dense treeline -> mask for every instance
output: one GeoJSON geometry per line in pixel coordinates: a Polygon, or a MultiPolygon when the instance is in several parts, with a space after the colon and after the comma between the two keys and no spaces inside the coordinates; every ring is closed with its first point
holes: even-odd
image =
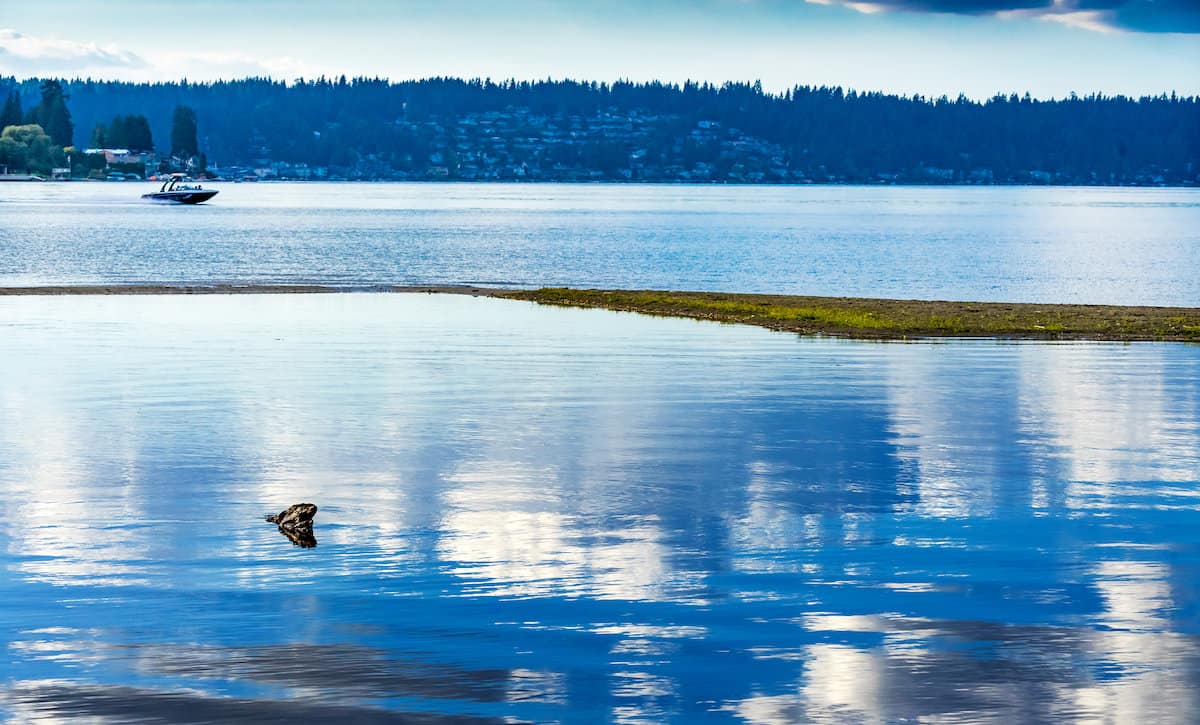
{"type": "MultiPolygon", "coordinates": [[[[440,78],[394,83],[378,79],[323,79],[291,83],[255,78],[211,83],[136,83],[81,80],[62,82],[76,127],[89,130],[121,113],[144,116],[158,139],[179,135],[176,106],[194,108],[199,150],[222,165],[285,162],[385,175],[392,169],[415,175],[442,166],[452,178],[460,171],[498,163],[553,169],[596,167],[601,177],[630,178],[629,165],[653,169],[705,169],[716,180],[761,168],[766,179],[874,181],[881,179],[941,181],[1103,183],[1195,183],[1200,173],[1200,98],[1169,95],[1136,98],[1096,95],[1051,101],[999,95],[985,101],[864,93],[826,87],[798,87],[781,94],[766,94],[758,84],[591,83],[570,81],[502,82],[440,78]],[[462,124],[490,113],[489,136],[462,124]],[[617,119],[639,119],[624,137],[617,119]],[[722,129],[720,134],[696,135],[697,127],[722,129]]],[[[0,78],[0,99],[15,90],[26,108],[40,102],[42,81],[0,78]]]]}

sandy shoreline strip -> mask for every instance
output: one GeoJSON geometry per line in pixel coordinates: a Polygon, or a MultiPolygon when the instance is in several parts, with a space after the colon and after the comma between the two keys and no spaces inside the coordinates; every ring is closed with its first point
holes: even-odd
{"type": "Polygon", "coordinates": [[[519,290],[467,285],[381,285],[357,287],[338,287],[319,285],[96,285],[0,287],[0,296],[303,294],[368,293],[415,293],[471,295],[533,302],[546,305],[591,308],[759,326],[778,331],[876,340],[948,337],[985,337],[1006,339],[1200,342],[1200,308],[934,301],[642,290],[596,290],[561,288],[519,290]]]}

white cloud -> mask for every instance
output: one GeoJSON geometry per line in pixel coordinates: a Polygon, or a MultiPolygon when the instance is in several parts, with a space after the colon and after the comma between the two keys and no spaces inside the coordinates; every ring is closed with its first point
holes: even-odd
{"type": "Polygon", "coordinates": [[[192,80],[210,80],[251,76],[269,76],[279,79],[293,79],[300,76],[315,76],[321,74],[303,61],[287,56],[267,58],[255,58],[243,53],[210,51],[206,52],[170,52],[156,58],[155,68],[146,80],[173,80],[181,78],[192,80]]]}
{"type": "Polygon", "coordinates": [[[249,76],[268,76],[284,79],[320,75],[320,71],[295,58],[286,56],[258,58],[239,52],[203,51],[168,51],[148,58],[127,48],[116,45],[26,35],[13,29],[0,28],[0,75],[13,75],[18,77],[53,76],[106,78],[118,77],[124,80],[145,81],[188,79],[196,81],[249,76]]]}
{"type": "Polygon", "coordinates": [[[28,36],[12,29],[0,28],[0,71],[28,75],[72,73],[81,68],[110,69],[125,69],[146,67],[146,62],[136,54],[114,45],[101,45],[94,43],[28,36]]]}
{"type": "Polygon", "coordinates": [[[1108,22],[1104,13],[1100,11],[1078,11],[1041,15],[1042,19],[1096,32],[1114,32],[1118,29],[1108,22]]]}
{"type": "Polygon", "coordinates": [[[1090,31],[1109,33],[1118,30],[1110,11],[1100,10],[1087,10],[1076,7],[1077,3],[1066,0],[1053,0],[1050,7],[1035,9],[1018,9],[996,13],[998,17],[1036,18],[1090,31]]]}

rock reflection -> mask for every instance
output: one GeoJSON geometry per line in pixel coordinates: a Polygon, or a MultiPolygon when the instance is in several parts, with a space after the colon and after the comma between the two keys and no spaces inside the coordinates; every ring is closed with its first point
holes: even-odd
{"type": "Polygon", "coordinates": [[[296,546],[302,548],[315,548],[318,544],[312,527],[292,527],[276,526],[279,532],[296,546]]]}

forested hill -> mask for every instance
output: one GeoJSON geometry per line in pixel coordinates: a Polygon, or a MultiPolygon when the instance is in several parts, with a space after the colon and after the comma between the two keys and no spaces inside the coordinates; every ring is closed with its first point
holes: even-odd
{"type": "MultiPolygon", "coordinates": [[[[984,101],[848,92],[840,88],[799,87],[782,94],[764,93],[758,84],[686,85],[556,81],[499,83],[442,78],[393,83],[380,79],[343,79],[284,83],[261,78],[207,84],[64,81],[78,145],[87,146],[94,127],[118,115],[141,114],[149,120],[156,145],[165,152],[174,108],[187,105],[196,111],[201,149],[216,167],[272,168],[284,176],[351,178],[516,178],[557,180],[620,179],[675,181],[824,182],[1191,184],[1200,182],[1200,99],[1161,95],[1136,99],[1097,95],[1048,101],[1002,95],[984,101]]],[[[40,81],[0,78],[0,99],[16,88],[27,108],[37,103],[40,81]]]]}

